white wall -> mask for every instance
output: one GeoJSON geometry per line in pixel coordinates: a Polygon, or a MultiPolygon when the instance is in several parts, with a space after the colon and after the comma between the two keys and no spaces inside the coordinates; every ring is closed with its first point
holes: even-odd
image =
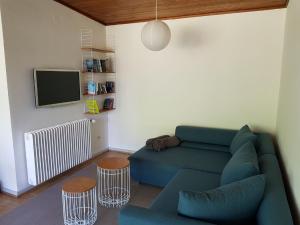
{"type": "Polygon", "coordinates": [[[108,43],[113,44],[116,49],[117,67],[117,110],[109,115],[109,144],[111,149],[137,150],[144,144],[146,139],[160,134],[173,133],[176,126],[182,124],[212,127],[239,128],[246,123],[250,124],[255,130],[261,130],[275,133],[283,43],[284,26],[286,9],[223,15],[166,21],[170,27],[172,34],[172,39],[169,45],[165,50],[158,52],[152,52],[144,48],[140,40],[141,30],[145,23],[112,26],[107,29],[108,43]]]}
{"type": "MultiPolygon", "coordinates": [[[[246,122],[257,130],[275,132],[281,67],[284,26],[286,9],[175,20],[167,21],[172,31],[172,39],[170,45],[162,52],[151,52],[144,48],[140,40],[140,33],[144,23],[114,26],[107,28],[51,0],[0,0],[2,13],[3,23],[10,111],[1,112],[1,118],[7,118],[6,130],[13,130],[14,154],[10,154],[13,148],[11,141],[6,150],[12,161],[11,165],[15,165],[17,183],[5,186],[15,194],[28,188],[23,135],[26,131],[53,125],[67,121],[83,118],[83,103],[48,109],[35,109],[32,76],[32,69],[36,67],[43,68],[60,68],[79,69],[81,65],[80,38],[80,28],[93,28],[96,38],[96,47],[104,46],[106,41],[115,47],[117,52],[117,86],[116,111],[109,114],[109,144],[112,149],[136,150],[143,145],[147,138],[164,133],[173,133],[176,125],[185,124],[214,127],[238,128],[246,122]],[[11,114],[12,128],[9,127],[9,113],[11,114]]],[[[94,129],[93,145],[94,153],[107,148],[107,116],[100,117],[94,129]]],[[[7,91],[4,86],[4,98],[3,102],[8,108],[7,91]]],[[[6,81],[2,73],[1,80],[6,81]]]]}
{"type": "Polygon", "coordinates": [[[0,114],[0,145],[1,143],[0,152],[0,181],[2,190],[8,189],[12,190],[17,188],[16,172],[14,156],[13,140],[12,136],[11,119],[9,101],[7,85],[6,69],[5,60],[4,49],[3,36],[1,16],[0,14],[0,107],[1,105],[0,114]]]}
{"type": "Polygon", "coordinates": [[[282,76],[281,82],[280,97],[278,112],[277,134],[279,145],[287,172],[289,180],[298,209],[298,214],[300,219],[300,178],[299,174],[300,166],[299,162],[300,156],[300,90],[299,86],[300,82],[300,26],[299,28],[300,20],[300,2],[297,0],[290,0],[287,12],[285,39],[282,76]]]}
{"type": "MultiPolygon", "coordinates": [[[[53,108],[43,109],[35,109],[34,96],[33,78],[32,74],[33,68],[40,68],[81,69],[80,29],[85,28],[91,28],[94,32],[94,45],[97,47],[104,47],[106,42],[105,27],[96,22],[89,19],[51,0],[1,0],[5,48],[6,55],[8,87],[12,121],[13,136],[15,155],[15,160],[17,175],[17,188],[12,190],[13,193],[20,192],[28,187],[26,171],[26,164],[23,135],[26,132],[34,129],[46,127],[58,124],[64,122],[83,118],[83,103],[53,108]]],[[[94,153],[107,148],[107,116],[99,117],[98,123],[93,128],[101,133],[94,136],[93,143],[94,153]],[[101,139],[96,137],[101,135],[101,139]]]]}

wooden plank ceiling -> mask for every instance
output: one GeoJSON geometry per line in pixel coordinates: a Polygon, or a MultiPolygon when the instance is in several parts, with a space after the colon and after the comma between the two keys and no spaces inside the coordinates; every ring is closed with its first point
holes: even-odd
{"type": "MultiPolygon", "coordinates": [[[[189,17],[220,14],[239,12],[254,11],[271,9],[282,8],[286,7],[288,3],[288,0],[158,0],[158,15],[160,19],[169,19],[189,17]]],[[[109,25],[129,23],[146,21],[154,19],[155,13],[155,0],[54,0],[97,21],[105,25],[109,25]]]]}

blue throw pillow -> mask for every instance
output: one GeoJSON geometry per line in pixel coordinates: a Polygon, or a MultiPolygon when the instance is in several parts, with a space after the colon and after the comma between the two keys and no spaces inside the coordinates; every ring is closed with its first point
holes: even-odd
{"type": "Polygon", "coordinates": [[[221,185],[223,185],[227,184],[247,178],[258,174],[260,173],[258,162],[257,155],[255,148],[251,142],[248,142],[241,147],[239,149],[232,157],[228,162],[223,170],[221,177],[221,185]]]}
{"type": "Polygon", "coordinates": [[[180,191],[179,195],[178,212],[182,215],[203,220],[214,223],[221,224],[244,224],[250,220],[254,219],[264,193],[265,185],[265,179],[264,175],[259,175],[226,185],[210,191],[200,192],[180,191]]]}
{"type": "Polygon", "coordinates": [[[233,155],[241,146],[250,141],[250,143],[251,141],[254,145],[256,141],[256,135],[254,135],[248,126],[249,125],[245,125],[239,130],[233,139],[230,146],[230,151],[233,155]]]}

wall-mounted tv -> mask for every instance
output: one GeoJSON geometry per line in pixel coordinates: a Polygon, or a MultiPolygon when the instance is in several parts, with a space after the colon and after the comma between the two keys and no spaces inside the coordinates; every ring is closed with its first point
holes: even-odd
{"type": "Polygon", "coordinates": [[[42,69],[34,69],[35,96],[36,107],[56,106],[57,105],[73,103],[77,102],[81,100],[81,93],[80,70],[64,70],[42,69]]]}

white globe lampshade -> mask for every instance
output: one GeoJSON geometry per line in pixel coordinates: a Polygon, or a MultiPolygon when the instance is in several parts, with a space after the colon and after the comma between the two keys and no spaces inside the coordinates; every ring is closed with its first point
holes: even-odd
{"type": "Polygon", "coordinates": [[[141,37],[144,46],[150,50],[155,51],[159,51],[163,49],[167,46],[170,41],[171,37],[171,33],[169,28],[167,24],[162,21],[158,20],[154,20],[149,22],[143,27],[141,37]]]}

